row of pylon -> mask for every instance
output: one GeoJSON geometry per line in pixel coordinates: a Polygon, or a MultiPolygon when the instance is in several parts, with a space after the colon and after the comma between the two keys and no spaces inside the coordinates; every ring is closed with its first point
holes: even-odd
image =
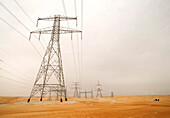
{"type": "MultiPolygon", "coordinates": [[[[81,97],[83,93],[84,95],[84,97],[87,98],[87,94],[91,94],[92,99],[93,97],[93,90],[88,91],[84,90],[86,91],[80,91],[80,86],[79,88],[80,84],[79,82],[74,82],[73,85],[72,89],[74,89],[74,92],[73,97],[81,97]]],[[[97,94],[96,92],[96,97],[102,97],[102,87],[101,89],[102,86],[99,82],[99,80],[97,86],[96,84],[96,88],[97,94]]]]}

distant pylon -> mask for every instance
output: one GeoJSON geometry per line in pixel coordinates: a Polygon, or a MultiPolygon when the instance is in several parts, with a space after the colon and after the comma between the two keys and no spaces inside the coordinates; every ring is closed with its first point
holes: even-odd
{"type": "Polygon", "coordinates": [[[51,98],[52,88],[50,86],[49,96],[48,101],[49,101],[53,100],[51,98]]]}
{"type": "Polygon", "coordinates": [[[102,86],[99,82],[99,80],[97,86],[96,84],[96,89],[97,93],[96,97],[100,97],[98,96],[102,97],[102,87],[101,89],[102,86]]]}
{"type": "Polygon", "coordinates": [[[111,93],[111,97],[114,97],[114,93],[112,91],[111,93]]]}
{"type": "Polygon", "coordinates": [[[39,33],[39,40],[41,36],[41,34],[51,34],[51,38],[48,44],[45,54],[35,81],[29,98],[27,102],[29,102],[32,97],[38,93],[40,93],[40,101],[42,101],[42,98],[49,92],[51,87],[52,87],[52,90],[50,91],[53,91],[58,94],[59,93],[61,103],[63,101],[62,98],[64,94],[65,100],[66,102],[67,100],[67,96],[65,83],[64,78],[63,68],[62,61],[60,45],[60,34],[73,33],[82,33],[82,31],[73,29],[72,28],[62,27],[61,25],[61,21],[76,20],[77,20],[77,17],[70,17],[58,15],[53,16],[44,18],[38,18],[37,23],[38,26],[38,21],[42,20],[49,21],[53,21],[53,26],[37,30],[30,33],[30,40],[31,38],[31,34],[34,33],[39,33]],[[49,81],[50,79],[51,81],[51,82],[49,81]],[[53,82],[52,80],[53,78],[53,82]]]}
{"type": "Polygon", "coordinates": [[[73,82],[73,83],[72,87],[73,85],[72,89],[74,89],[74,92],[73,97],[79,97],[79,91],[80,87],[79,86],[79,82],[73,82]]]}
{"type": "Polygon", "coordinates": [[[57,90],[56,95],[56,100],[57,102],[59,98],[59,94],[57,90]]]}
{"type": "Polygon", "coordinates": [[[93,90],[91,90],[91,96],[93,99],[93,90]]]}
{"type": "Polygon", "coordinates": [[[93,90],[89,91],[84,90],[86,91],[82,92],[79,92],[79,96],[80,98],[82,93],[83,94],[85,95],[85,98],[87,98],[87,94],[90,93],[91,94],[91,98],[93,98],[93,90]]]}

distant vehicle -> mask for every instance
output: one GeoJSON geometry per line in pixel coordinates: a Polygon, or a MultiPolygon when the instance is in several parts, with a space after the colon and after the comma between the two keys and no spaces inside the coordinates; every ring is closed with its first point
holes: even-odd
{"type": "Polygon", "coordinates": [[[154,101],[159,101],[159,99],[155,99],[154,101]]]}

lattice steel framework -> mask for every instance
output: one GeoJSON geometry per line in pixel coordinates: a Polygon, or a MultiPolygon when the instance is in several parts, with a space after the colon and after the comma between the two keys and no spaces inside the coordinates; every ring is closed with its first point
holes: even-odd
{"type": "Polygon", "coordinates": [[[79,88],[80,90],[79,84],[81,83],[77,82],[73,82],[72,87],[73,85],[72,89],[74,89],[74,93],[73,97],[79,97],[79,88]]]}
{"type": "Polygon", "coordinates": [[[87,98],[87,94],[91,94],[91,98],[93,98],[93,90],[89,91],[88,91],[84,90],[86,91],[81,92],[83,91],[79,92],[79,96],[80,98],[82,93],[83,94],[85,95],[85,98],[87,98]]]}
{"type": "Polygon", "coordinates": [[[102,87],[101,89],[102,86],[99,82],[99,80],[97,86],[96,84],[96,89],[97,93],[96,97],[100,97],[98,96],[102,97],[102,87]]]}
{"type": "Polygon", "coordinates": [[[111,93],[111,97],[114,97],[114,93],[112,91],[111,93]]]}
{"type": "MultiPolygon", "coordinates": [[[[57,15],[54,16],[45,18],[38,18],[37,23],[37,27],[38,25],[38,21],[43,20],[49,21],[53,21],[53,26],[51,27],[41,29],[34,31],[33,30],[30,34],[30,40],[31,38],[31,34],[34,33],[39,33],[39,40],[41,36],[41,34],[51,34],[51,38],[49,42],[44,56],[38,73],[34,84],[29,98],[27,102],[30,102],[30,99],[38,93],[40,92],[41,98],[40,96],[40,101],[42,101],[42,99],[45,95],[51,91],[55,91],[57,96],[58,96],[59,93],[61,103],[62,101],[63,94],[67,102],[67,98],[66,93],[67,95],[66,88],[64,78],[63,68],[62,61],[61,51],[60,46],[60,34],[73,33],[80,33],[82,34],[82,31],[76,29],[72,29],[67,27],[61,27],[60,25],[61,21],[72,20],[77,20],[77,17],[68,17],[57,15]],[[57,81],[53,83],[48,83],[51,78],[53,78],[57,81]],[[44,80],[41,82],[40,84],[40,80],[44,80]]],[[[82,39],[82,35],[81,34],[81,37],[82,39]]]]}

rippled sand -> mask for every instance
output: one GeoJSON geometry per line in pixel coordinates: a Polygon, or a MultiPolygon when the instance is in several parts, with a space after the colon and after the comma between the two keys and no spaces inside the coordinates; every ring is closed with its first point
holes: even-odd
{"type": "Polygon", "coordinates": [[[156,95],[158,96],[117,96],[113,98],[108,97],[98,98],[68,98],[68,100],[66,103],[65,101],[61,103],[57,101],[56,102],[54,97],[52,101],[47,101],[47,97],[43,102],[37,101],[40,99],[38,98],[32,98],[30,104],[26,102],[27,98],[25,97],[0,97],[0,118],[7,117],[16,118],[20,118],[25,117],[23,118],[46,117],[53,118],[58,117],[63,118],[88,118],[86,117],[93,118],[104,118],[108,117],[113,118],[117,117],[120,118],[144,118],[142,117],[153,118],[157,117],[160,118],[170,118],[170,96],[162,96],[156,95]],[[155,97],[160,99],[160,101],[154,101],[155,97]]]}

